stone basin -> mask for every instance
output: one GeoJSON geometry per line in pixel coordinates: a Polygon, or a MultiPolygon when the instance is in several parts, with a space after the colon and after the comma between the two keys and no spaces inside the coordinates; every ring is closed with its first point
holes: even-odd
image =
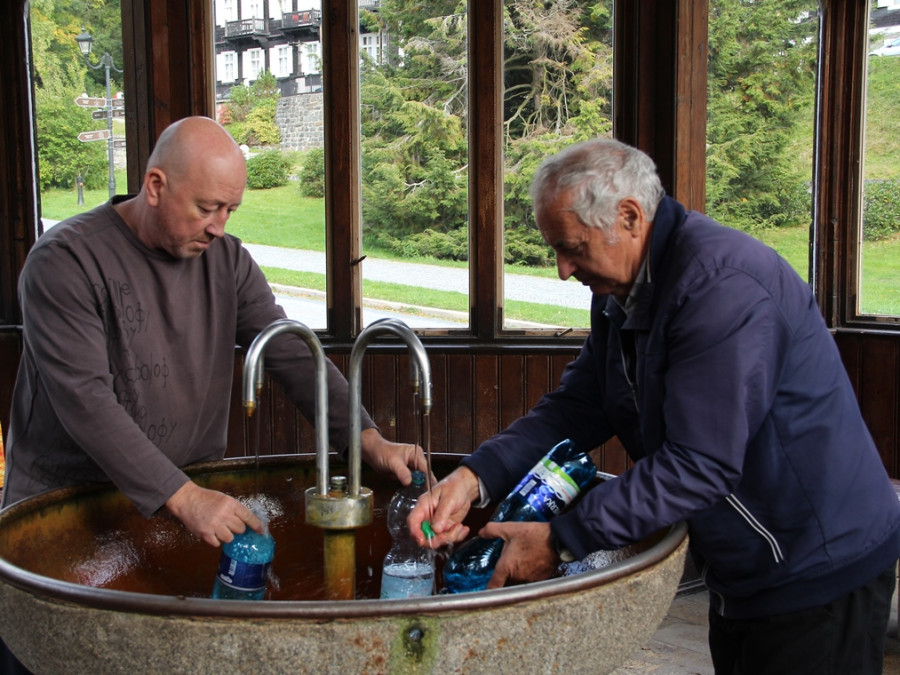
{"type": "MultiPolygon", "coordinates": [[[[683,523],[661,531],[632,547],[635,555],[583,574],[489,591],[403,600],[378,600],[382,559],[391,544],[384,520],[386,505],[398,484],[364,468],[362,484],[375,492],[375,522],[357,531],[357,600],[329,601],[322,599],[322,533],[304,524],[304,490],[316,482],[313,456],[278,456],[200,464],[188,472],[197,483],[240,497],[262,494],[274,515],[270,526],[277,544],[273,572],[278,582],[263,601],[209,600],[219,552],[188,534],[177,521],[162,515],[145,520],[120,492],[110,487],[66,488],[28,499],[0,513],[0,633],[11,650],[35,673],[114,672],[199,673],[432,673],[611,672],[648,641],[668,609],[682,574],[688,540],[683,523]]],[[[434,455],[433,470],[439,478],[457,466],[459,455],[434,455]]],[[[476,529],[490,514],[482,512],[469,523],[476,529]]],[[[331,475],[343,473],[341,466],[332,463],[331,475]]]]}

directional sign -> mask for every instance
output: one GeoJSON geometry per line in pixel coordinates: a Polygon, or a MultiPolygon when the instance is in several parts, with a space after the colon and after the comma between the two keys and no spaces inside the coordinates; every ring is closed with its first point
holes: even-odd
{"type": "Polygon", "coordinates": [[[111,135],[109,130],[103,130],[89,131],[78,134],[78,139],[83,142],[103,140],[109,139],[111,135]]]}
{"type": "Polygon", "coordinates": [[[125,103],[125,102],[124,98],[113,98],[112,101],[112,106],[115,108],[120,108],[124,107],[125,103]]]}
{"type": "Polygon", "coordinates": [[[126,140],[114,140],[112,145],[116,148],[125,148],[126,146],[126,140]]]}
{"type": "Polygon", "coordinates": [[[74,102],[81,107],[102,107],[106,106],[107,100],[104,98],[95,97],[79,96],[74,99],[74,102]]]}
{"type": "Polygon", "coordinates": [[[109,116],[116,118],[125,118],[125,111],[122,109],[115,109],[113,110],[96,110],[91,113],[93,119],[105,119],[109,116]]]}

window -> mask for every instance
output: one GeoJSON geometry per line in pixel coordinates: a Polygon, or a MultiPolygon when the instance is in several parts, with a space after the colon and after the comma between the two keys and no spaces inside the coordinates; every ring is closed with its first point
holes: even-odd
{"type": "Polygon", "coordinates": [[[590,324],[591,293],[574,278],[564,282],[558,279],[554,253],[544,242],[536,226],[529,193],[531,179],[541,160],[576,142],[594,137],[611,136],[612,128],[612,1],[539,3],[505,0],[506,11],[503,138],[504,158],[504,328],[511,331],[550,329],[587,328],[590,324]]]}
{"type": "Polygon", "coordinates": [[[258,79],[260,73],[264,67],[264,57],[262,49],[255,48],[249,50],[244,53],[245,59],[245,63],[243,77],[244,82],[248,84],[258,79]]]}
{"type": "Polygon", "coordinates": [[[809,257],[814,139],[814,113],[818,39],[818,3],[814,0],[782,0],[749,4],[738,0],[711,0],[709,10],[709,36],[706,205],[707,214],[722,224],[751,234],[776,249],[805,281],[810,279],[809,257]]]}
{"type": "Polygon", "coordinates": [[[236,60],[236,56],[235,52],[224,52],[218,56],[217,63],[217,81],[225,83],[233,83],[237,79],[236,60]]]}
{"type": "Polygon", "coordinates": [[[217,4],[221,4],[221,9],[217,8],[219,14],[223,23],[219,25],[224,25],[224,22],[229,21],[233,21],[238,19],[237,6],[237,0],[217,0],[217,4]]]}
{"type": "Polygon", "coordinates": [[[302,47],[303,51],[303,72],[306,74],[314,74],[321,73],[321,68],[320,43],[317,41],[304,43],[302,47]]]}
{"type": "Polygon", "coordinates": [[[90,8],[61,3],[51,13],[38,3],[31,3],[30,13],[38,158],[41,217],[44,231],[66,217],[97,207],[116,194],[127,192],[126,167],[126,147],[122,69],[123,62],[121,12],[118,2],[108,2],[105,6],[90,8]]]}
{"type": "Polygon", "coordinates": [[[275,48],[275,55],[273,73],[276,77],[282,78],[291,75],[292,62],[291,53],[291,48],[287,45],[281,45],[275,48]]]}
{"type": "Polygon", "coordinates": [[[854,313],[881,322],[900,320],[900,132],[897,115],[897,93],[900,88],[900,5],[890,8],[876,8],[871,12],[870,19],[863,154],[861,223],[859,227],[857,272],[852,281],[851,295],[856,298],[854,313]]]}
{"type": "Polygon", "coordinates": [[[468,92],[467,15],[456,1],[444,0],[428,3],[381,5],[373,11],[360,10],[360,21],[371,40],[363,43],[374,50],[380,35],[391,34],[404,57],[361,59],[360,65],[362,218],[363,250],[367,258],[362,262],[363,295],[362,324],[397,313],[413,328],[450,330],[468,327],[469,292],[468,127],[468,92]]]}

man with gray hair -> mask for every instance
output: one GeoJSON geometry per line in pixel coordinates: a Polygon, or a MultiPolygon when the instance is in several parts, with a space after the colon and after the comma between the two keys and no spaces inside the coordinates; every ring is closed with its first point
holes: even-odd
{"type": "Polygon", "coordinates": [[[532,186],[537,224],[546,242],[555,249],[560,279],[574,277],[592,290],[591,331],[578,357],[566,369],[559,384],[526,415],[483,444],[423,498],[409,520],[413,533],[427,516],[437,534],[431,545],[458,542],[469,533],[463,521],[471,505],[500,501],[547,450],[565,437],[587,451],[617,436],[635,464],[621,475],[591,489],[577,507],[547,523],[489,523],[478,534],[507,541],[488,588],[551,577],[561,559],[628,545],[678,521],[688,522],[692,554],[710,591],[710,646],[716,673],[879,673],[900,547],[900,506],[862,416],[836,347],[807,284],[774,251],[749,236],[723,226],[665,196],[651,159],[640,151],[613,140],[598,140],[571,146],[541,164],[532,186]]]}

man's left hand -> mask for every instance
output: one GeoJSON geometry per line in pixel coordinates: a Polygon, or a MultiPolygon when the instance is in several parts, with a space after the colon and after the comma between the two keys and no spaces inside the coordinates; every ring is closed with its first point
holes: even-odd
{"type": "Polygon", "coordinates": [[[394,476],[402,485],[408,485],[412,479],[411,469],[417,469],[427,473],[427,462],[422,448],[412,444],[395,443],[385,439],[376,428],[368,428],[361,433],[361,447],[362,459],[370,466],[380,473],[394,476]]]}
{"type": "Polygon", "coordinates": [[[553,576],[559,562],[559,557],[551,543],[550,534],[550,524],[541,522],[490,522],[479,531],[479,536],[486,538],[502,538],[505,543],[495,570],[487,585],[487,589],[500,588],[511,582],[521,583],[544,580],[553,576]]]}

